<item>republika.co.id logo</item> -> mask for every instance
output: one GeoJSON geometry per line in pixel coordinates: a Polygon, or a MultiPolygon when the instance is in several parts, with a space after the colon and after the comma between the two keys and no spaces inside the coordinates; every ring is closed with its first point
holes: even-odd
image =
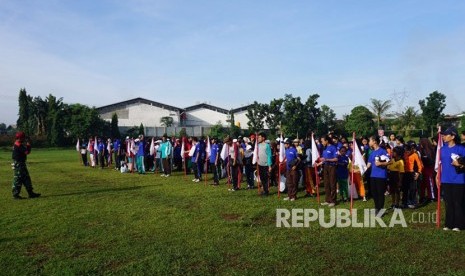
{"type": "Polygon", "coordinates": [[[375,209],[362,209],[363,216],[359,216],[359,210],[355,209],[352,209],[352,215],[349,209],[302,209],[276,209],[276,227],[295,228],[308,227],[312,224],[317,223],[324,228],[330,228],[334,227],[341,228],[349,227],[358,228],[375,228],[379,227],[383,228],[390,227],[407,227],[407,222],[401,209],[394,209],[388,223],[385,222],[382,217],[386,210],[382,209],[377,215],[375,209]]]}

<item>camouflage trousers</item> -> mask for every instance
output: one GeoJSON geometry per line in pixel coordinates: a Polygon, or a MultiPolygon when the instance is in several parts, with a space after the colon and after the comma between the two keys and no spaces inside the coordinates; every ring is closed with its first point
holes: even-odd
{"type": "Polygon", "coordinates": [[[14,174],[12,190],[13,196],[16,196],[20,194],[21,189],[22,185],[24,185],[29,194],[33,190],[32,186],[31,179],[25,162],[14,162],[13,168],[14,170],[14,174]]]}

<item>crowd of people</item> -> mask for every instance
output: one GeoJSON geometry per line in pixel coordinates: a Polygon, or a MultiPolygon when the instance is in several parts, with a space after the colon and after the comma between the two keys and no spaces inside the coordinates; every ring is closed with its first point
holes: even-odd
{"type": "MultiPolygon", "coordinates": [[[[452,127],[441,133],[439,144],[437,139],[420,138],[418,143],[411,140],[407,142],[399,135],[360,137],[356,143],[333,133],[315,139],[311,133],[304,139],[278,138],[270,141],[265,133],[252,134],[247,137],[227,137],[221,140],[215,138],[195,137],[169,138],[166,134],[159,138],[153,137],[148,139],[142,135],[135,138],[127,137],[123,140],[92,137],[87,141],[78,141],[76,146],[82,157],[82,165],[94,168],[111,168],[124,173],[135,173],[144,174],[148,172],[159,173],[161,177],[171,177],[172,169],[193,176],[192,182],[199,182],[209,177],[213,186],[218,186],[223,178],[228,185],[230,192],[242,190],[241,184],[246,183],[245,189],[259,189],[260,196],[269,196],[272,185],[278,187],[278,193],[288,193],[284,200],[295,201],[300,186],[305,192],[304,197],[316,197],[319,189],[319,183],[323,183],[325,198],[321,204],[330,207],[346,202],[351,196],[366,201],[372,198],[377,215],[384,209],[386,197],[391,196],[391,208],[416,208],[438,200],[438,183],[443,187],[441,198],[445,199],[446,211],[445,230],[451,229],[457,231],[465,229],[465,146],[460,143],[460,137],[456,129],[452,127]],[[361,153],[367,168],[362,168],[352,160],[355,149],[361,153]],[[440,174],[436,174],[438,163],[442,169],[440,174]],[[317,148],[312,151],[312,144],[317,148]]],[[[13,156],[15,167],[15,178],[13,188],[13,196],[18,199],[22,182],[32,198],[40,195],[32,192],[32,186],[25,165],[25,157],[30,151],[30,147],[23,145],[24,139],[20,134],[16,142],[13,156]]],[[[464,131],[461,139],[465,139],[464,131]]]]}

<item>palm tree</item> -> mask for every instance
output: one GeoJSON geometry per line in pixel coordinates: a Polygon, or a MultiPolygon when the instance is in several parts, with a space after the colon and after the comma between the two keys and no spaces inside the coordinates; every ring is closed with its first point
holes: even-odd
{"type": "Polygon", "coordinates": [[[408,137],[410,136],[410,131],[416,128],[416,125],[418,121],[419,116],[417,111],[413,107],[409,106],[411,107],[407,107],[405,111],[400,114],[399,113],[398,119],[399,129],[404,130],[405,132],[405,136],[408,137]]]}
{"type": "Polygon", "coordinates": [[[391,108],[392,104],[390,100],[383,101],[371,98],[371,105],[370,107],[377,119],[377,126],[379,130],[380,125],[381,117],[386,114],[387,111],[391,108]]]}

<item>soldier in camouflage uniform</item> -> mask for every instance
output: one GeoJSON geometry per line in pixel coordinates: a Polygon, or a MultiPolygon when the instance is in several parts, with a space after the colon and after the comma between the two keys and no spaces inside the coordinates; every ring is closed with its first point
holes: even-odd
{"type": "Polygon", "coordinates": [[[14,199],[24,199],[20,195],[21,188],[23,183],[28,193],[29,198],[35,198],[40,196],[42,194],[34,193],[30,178],[26,164],[27,156],[31,152],[31,147],[29,143],[25,143],[25,136],[24,132],[18,132],[16,135],[16,140],[13,149],[12,158],[14,162],[13,164],[14,174],[12,191],[14,199]]]}

